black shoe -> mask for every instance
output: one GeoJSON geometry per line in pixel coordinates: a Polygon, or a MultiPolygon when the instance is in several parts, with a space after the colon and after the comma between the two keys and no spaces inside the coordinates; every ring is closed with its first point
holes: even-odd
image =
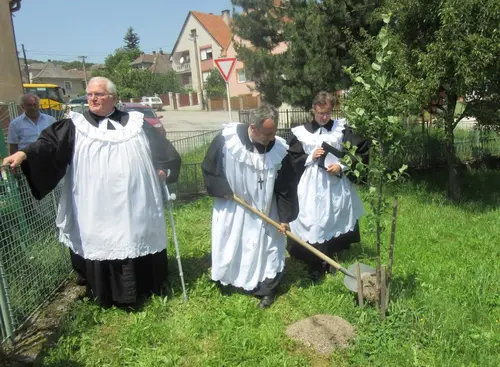
{"type": "Polygon", "coordinates": [[[319,270],[316,268],[309,268],[308,271],[308,276],[314,283],[323,279],[325,275],[325,271],[322,269],[323,270],[319,270]]]}
{"type": "Polygon", "coordinates": [[[261,300],[257,306],[258,307],[263,309],[268,308],[274,303],[274,296],[263,296],[261,300]]]}
{"type": "Polygon", "coordinates": [[[76,281],[75,281],[77,285],[82,286],[88,285],[87,284],[87,282],[85,278],[79,274],[77,274],[76,281]]]}

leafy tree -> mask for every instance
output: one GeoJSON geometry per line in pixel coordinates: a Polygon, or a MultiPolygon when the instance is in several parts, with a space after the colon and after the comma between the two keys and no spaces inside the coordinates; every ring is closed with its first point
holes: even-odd
{"type": "Polygon", "coordinates": [[[140,55],[140,51],[136,49],[132,49],[120,48],[115,51],[115,53],[106,57],[103,69],[98,69],[93,72],[93,76],[103,76],[108,78],[116,84],[119,96],[122,98],[132,98],[138,96],[137,86],[132,83],[132,70],[129,64],[140,55]]]}
{"type": "Polygon", "coordinates": [[[381,0],[325,0],[320,2],[312,0],[291,2],[287,9],[287,16],[294,21],[286,22],[284,30],[284,37],[289,46],[284,56],[281,69],[285,79],[283,90],[283,97],[289,104],[310,108],[312,99],[320,90],[346,90],[350,85],[350,79],[345,73],[343,68],[353,65],[354,59],[351,53],[350,43],[360,39],[363,32],[375,35],[380,28],[380,22],[372,20],[372,13],[380,4],[381,0]]]}
{"type": "Polygon", "coordinates": [[[500,123],[500,69],[497,64],[500,57],[500,8],[497,0],[465,0],[458,3],[451,0],[436,1],[430,0],[396,0],[389,2],[388,7],[397,17],[391,28],[399,43],[394,43],[394,51],[400,56],[394,66],[400,85],[405,86],[408,94],[412,94],[421,107],[431,110],[442,124],[445,134],[446,144],[445,148],[449,171],[449,194],[452,199],[459,200],[461,195],[459,163],[454,146],[454,130],[461,119],[467,116],[476,117],[481,124],[500,123]],[[456,114],[459,97],[464,98],[465,108],[461,115],[456,114]]]}
{"type": "Polygon", "coordinates": [[[272,55],[272,50],[274,50],[278,44],[284,40],[282,32],[283,26],[282,16],[284,15],[282,8],[274,5],[275,1],[271,0],[232,0],[232,4],[241,8],[242,14],[233,14],[233,32],[242,39],[251,42],[250,46],[240,43],[235,42],[235,49],[239,59],[245,63],[245,67],[248,79],[255,82],[256,88],[261,94],[263,100],[278,107],[282,103],[281,90],[283,83],[282,74],[280,70],[280,65],[281,55],[272,55]]]}
{"type": "Polygon", "coordinates": [[[133,50],[139,50],[139,42],[140,38],[136,32],[134,32],[133,27],[129,27],[124,37],[125,47],[126,49],[133,50]]]}
{"type": "MultiPolygon", "coordinates": [[[[357,59],[362,58],[361,64],[354,71],[352,67],[345,69],[348,75],[352,78],[353,84],[346,102],[346,111],[349,122],[355,125],[358,133],[371,141],[369,164],[365,165],[360,158],[353,172],[358,178],[363,172],[367,172],[369,188],[368,200],[371,210],[369,217],[370,223],[369,227],[376,233],[377,265],[377,282],[380,293],[378,299],[382,316],[385,315],[389,298],[388,290],[381,278],[381,260],[382,236],[385,226],[382,222],[382,217],[389,207],[384,190],[385,184],[401,179],[408,165],[403,164],[399,169],[391,171],[390,156],[398,153],[400,147],[399,132],[402,128],[402,120],[401,116],[407,112],[409,106],[404,104],[405,96],[401,94],[401,89],[395,76],[395,72],[391,65],[395,55],[388,47],[390,39],[388,32],[390,16],[386,15],[384,19],[385,25],[380,31],[373,48],[376,54],[370,64],[364,62],[362,54],[353,53],[357,59]]],[[[393,218],[394,223],[391,244],[392,249],[394,245],[395,214],[393,218]]],[[[392,258],[390,258],[388,280],[392,269],[392,258]]],[[[352,161],[348,155],[345,162],[350,166],[352,161]]],[[[348,145],[346,147],[355,155],[355,150],[348,145]]]]}
{"type": "Polygon", "coordinates": [[[373,22],[371,14],[380,4],[382,0],[325,0],[320,2],[313,0],[293,0],[284,2],[279,6],[274,6],[274,0],[233,0],[232,4],[242,7],[243,13],[234,17],[234,32],[243,39],[250,41],[253,47],[241,45],[235,47],[238,54],[238,58],[244,62],[250,78],[256,82],[256,88],[268,102],[279,105],[282,101],[308,108],[315,94],[321,90],[347,89],[351,81],[342,68],[353,64],[353,60],[349,45],[350,41],[360,39],[362,33],[376,34],[380,26],[380,22],[373,22]],[[287,42],[288,50],[282,54],[276,54],[272,52],[280,42],[287,42]]]}
{"type": "MultiPolygon", "coordinates": [[[[63,69],[68,70],[75,69],[79,70],[83,70],[83,64],[81,61],[75,60],[76,61],[67,62],[61,61],[63,62],[55,62],[61,64],[63,69]]],[[[88,71],[93,64],[95,63],[86,62],[85,65],[88,71]]]]}
{"type": "Polygon", "coordinates": [[[105,65],[103,69],[94,70],[93,76],[105,76],[114,82],[117,87],[118,95],[123,99],[135,98],[147,95],[161,94],[170,92],[177,93],[181,92],[181,86],[175,71],[171,70],[165,74],[152,73],[151,71],[134,69],[130,66],[131,62],[137,58],[140,54],[140,50],[131,50],[124,48],[116,50],[114,54],[108,56],[105,60],[105,65]]]}
{"type": "Polygon", "coordinates": [[[206,88],[208,98],[221,97],[227,97],[226,88],[226,83],[223,78],[219,71],[214,68],[211,71],[206,80],[204,84],[205,90],[206,88]]]}

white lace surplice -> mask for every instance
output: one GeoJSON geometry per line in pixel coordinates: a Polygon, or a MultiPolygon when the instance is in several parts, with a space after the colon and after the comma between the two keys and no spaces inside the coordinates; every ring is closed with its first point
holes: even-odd
{"type": "MultiPolygon", "coordinates": [[[[271,279],[284,269],[285,255],[285,237],[270,225],[232,200],[216,198],[214,204],[212,224],[212,279],[220,282],[225,285],[231,284],[249,291],[255,289],[259,283],[267,278],[271,279]]],[[[237,122],[226,125],[222,133],[225,139],[224,152],[224,165],[227,180],[235,195],[244,200],[273,219],[279,221],[276,200],[274,196],[274,186],[278,171],[281,167],[281,163],[287,153],[288,146],[282,138],[276,136],[276,142],[272,149],[265,154],[249,151],[241,142],[237,133],[237,122]]]]}
{"type": "MultiPolygon", "coordinates": [[[[299,214],[296,220],[290,223],[291,231],[302,239],[310,243],[322,243],[354,229],[356,222],[364,213],[363,205],[353,185],[345,175],[341,178],[329,174],[323,169],[318,167],[318,163],[312,160],[312,153],[325,142],[339,150],[342,150],[343,131],[345,127],[345,119],[335,120],[332,130],[328,131],[324,128],[320,128],[312,134],[303,126],[299,126],[292,129],[292,133],[296,136],[308,156],[305,165],[305,169],[298,186],[299,214]]],[[[332,162],[337,159],[333,158],[332,162]]]]}
{"type": "Polygon", "coordinates": [[[160,183],[151,159],[151,154],[147,138],[142,127],[144,115],[131,111],[126,127],[109,119],[117,130],[107,130],[108,119],[104,119],[97,128],[93,126],[79,113],[71,112],[70,116],[75,126],[75,149],[71,163],[65,176],[56,222],[60,232],[60,240],[77,254],[89,260],[106,260],[134,258],[164,250],[167,242],[166,225],[160,183]]]}

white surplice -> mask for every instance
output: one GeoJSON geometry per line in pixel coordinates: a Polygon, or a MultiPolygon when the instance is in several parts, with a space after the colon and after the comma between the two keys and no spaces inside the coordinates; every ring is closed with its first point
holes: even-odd
{"type": "Polygon", "coordinates": [[[167,237],[160,181],[153,165],[148,141],[143,129],[143,114],[130,111],[128,123],[124,126],[114,121],[108,120],[117,130],[107,130],[108,118],[100,122],[99,127],[92,126],[81,113],[71,112],[70,117],[75,127],[75,146],[73,156],[64,179],[56,223],[60,231],[60,240],[75,253],[89,260],[108,260],[134,258],[159,252],[166,248],[167,237]]]}
{"type": "MultiPolygon", "coordinates": [[[[345,119],[334,120],[333,128],[329,131],[322,127],[311,133],[303,126],[293,127],[292,132],[301,143],[304,151],[308,156],[305,164],[305,168],[298,185],[299,214],[296,220],[290,223],[291,231],[302,239],[310,243],[322,243],[354,229],[356,222],[365,212],[361,201],[354,186],[345,175],[341,177],[331,175],[318,166],[318,161],[313,161],[312,157],[315,150],[325,142],[339,150],[342,150],[343,131],[345,127],[345,119]]],[[[332,156],[331,163],[339,161],[332,156]]]]}
{"type": "MultiPolygon", "coordinates": [[[[257,216],[233,201],[220,198],[215,198],[212,223],[212,279],[225,285],[230,284],[250,291],[256,288],[259,283],[267,278],[272,279],[283,270],[285,261],[285,236],[257,216]]],[[[223,151],[224,157],[223,162],[227,180],[234,194],[273,219],[279,222],[278,211],[274,190],[275,181],[283,160],[286,156],[288,147],[282,138],[276,137],[275,143],[271,150],[264,154],[248,150],[242,143],[237,133],[237,123],[227,124],[222,133],[225,140],[223,151]]]]}

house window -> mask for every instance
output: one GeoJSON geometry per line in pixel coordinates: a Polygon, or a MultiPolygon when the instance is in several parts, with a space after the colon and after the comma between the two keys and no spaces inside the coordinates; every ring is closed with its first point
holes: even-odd
{"type": "Polygon", "coordinates": [[[65,80],[64,85],[65,90],[72,90],[72,83],[70,81],[66,81],[65,80]]]}
{"type": "Polygon", "coordinates": [[[206,48],[200,51],[201,59],[202,61],[207,60],[209,60],[213,58],[212,50],[211,46],[210,48],[206,48]]]}
{"type": "Polygon", "coordinates": [[[203,82],[205,83],[207,80],[207,79],[211,72],[210,71],[206,71],[202,73],[203,82]]]}
{"type": "Polygon", "coordinates": [[[240,69],[238,70],[237,71],[238,82],[240,83],[243,83],[247,81],[246,76],[245,70],[243,69],[240,69]]]}

